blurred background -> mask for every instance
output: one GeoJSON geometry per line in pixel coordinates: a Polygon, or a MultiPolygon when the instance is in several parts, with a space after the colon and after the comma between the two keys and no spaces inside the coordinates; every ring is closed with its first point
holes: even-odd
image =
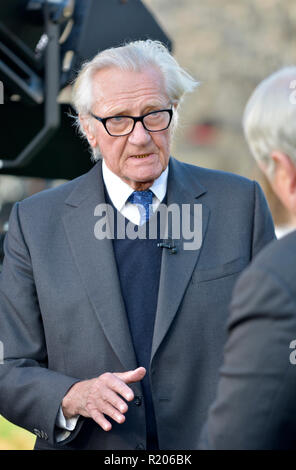
{"type": "MultiPolygon", "coordinates": [[[[75,0],[48,1],[45,13],[43,0],[1,0],[0,13],[0,79],[4,84],[3,102],[0,106],[0,132],[1,140],[0,165],[0,235],[2,240],[8,227],[8,219],[13,203],[39,191],[58,185],[83,173],[92,166],[87,146],[76,134],[71,121],[70,83],[82,61],[93,56],[100,49],[119,44],[125,40],[149,37],[161,40],[167,44],[181,65],[201,83],[198,89],[184,100],[180,114],[180,125],[175,137],[172,154],[180,160],[196,165],[229,171],[257,180],[264,190],[277,226],[288,224],[288,215],[257,168],[244,139],[241,122],[245,104],[257,84],[268,75],[285,65],[296,64],[296,3],[289,0],[189,0],[75,0]],[[56,35],[58,48],[47,39],[56,35]]],[[[32,449],[36,437],[0,417],[0,449],[32,449]]]]}

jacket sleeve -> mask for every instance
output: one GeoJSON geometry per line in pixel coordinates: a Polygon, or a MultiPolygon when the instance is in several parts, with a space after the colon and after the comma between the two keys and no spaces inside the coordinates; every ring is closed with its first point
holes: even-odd
{"type": "Polygon", "coordinates": [[[55,444],[55,423],[61,401],[68,390],[78,380],[57,371],[49,370],[47,362],[46,337],[36,291],[30,258],[30,254],[23,235],[19,218],[19,203],[15,203],[9,221],[9,230],[5,238],[4,247],[4,258],[2,270],[0,277],[0,339],[3,344],[4,360],[0,365],[0,412],[5,418],[19,426],[24,428],[51,444],[55,444]]]}

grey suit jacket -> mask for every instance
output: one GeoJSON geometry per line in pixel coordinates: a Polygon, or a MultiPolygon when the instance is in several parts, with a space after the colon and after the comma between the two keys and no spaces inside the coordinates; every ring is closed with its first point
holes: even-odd
{"type": "Polygon", "coordinates": [[[229,333],[225,347],[223,364],[216,399],[210,410],[208,419],[203,431],[199,449],[296,449],[296,402],[295,398],[296,378],[296,231],[282,239],[272,243],[262,251],[247,270],[241,276],[235,288],[228,325],[229,333]]]}
{"type": "MultiPolygon", "coordinates": [[[[138,399],[129,405],[125,423],[113,425],[112,431],[106,433],[90,419],[82,419],[75,432],[60,445],[55,442],[55,420],[62,398],[75,381],[95,377],[107,371],[126,371],[137,366],[119,282],[111,239],[98,240],[94,235],[95,207],[105,201],[100,161],[88,173],[53,190],[44,191],[16,204],[12,212],[5,244],[5,255],[0,285],[0,339],[4,342],[5,362],[0,367],[0,413],[13,422],[38,435],[36,448],[99,449],[132,449],[145,447],[145,410],[138,399]]],[[[158,300],[149,374],[156,415],[160,449],[196,449],[201,428],[215,393],[226,330],[227,309],[234,283],[239,273],[259,250],[274,237],[273,223],[259,184],[238,176],[188,165],[171,158],[168,178],[167,203],[190,204],[194,218],[193,204],[202,204],[202,219],[203,241],[200,249],[184,251],[182,238],[176,241],[178,252],[172,255],[167,249],[163,249],[158,300]],[[180,421],[185,423],[180,430],[180,421]]],[[[136,396],[142,396],[141,384],[133,384],[136,396]]]]}

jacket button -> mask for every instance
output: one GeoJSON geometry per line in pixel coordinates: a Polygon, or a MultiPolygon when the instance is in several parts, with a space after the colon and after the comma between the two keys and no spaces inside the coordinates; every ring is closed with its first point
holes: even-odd
{"type": "Polygon", "coordinates": [[[142,402],[142,397],[140,396],[136,396],[134,399],[134,404],[137,406],[141,406],[142,402]]]}
{"type": "Polygon", "coordinates": [[[135,449],[138,450],[145,450],[145,447],[143,443],[139,443],[139,445],[138,443],[135,449]]]}

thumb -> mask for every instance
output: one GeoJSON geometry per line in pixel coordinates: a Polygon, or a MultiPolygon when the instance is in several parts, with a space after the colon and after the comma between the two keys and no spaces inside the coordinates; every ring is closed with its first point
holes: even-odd
{"type": "Polygon", "coordinates": [[[114,373],[115,376],[119,378],[124,382],[127,384],[137,382],[141,380],[142,380],[146,373],[146,369],[143,367],[139,367],[135,369],[121,373],[114,373]]]}

